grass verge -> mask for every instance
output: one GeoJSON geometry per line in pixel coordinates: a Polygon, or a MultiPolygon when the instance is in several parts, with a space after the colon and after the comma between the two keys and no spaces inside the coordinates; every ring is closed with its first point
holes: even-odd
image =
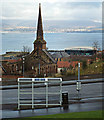
{"type": "MultiPolygon", "coordinates": [[[[17,119],[24,120],[29,120],[37,118],[103,118],[102,114],[102,110],[98,110],[100,111],[94,111],[80,112],[74,112],[70,113],[56,114],[51,115],[37,116],[31,117],[21,118],[11,119],[14,120],[19,120],[17,119]]],[[[34,113],[35,115],[35,112],[34,113]]]]}

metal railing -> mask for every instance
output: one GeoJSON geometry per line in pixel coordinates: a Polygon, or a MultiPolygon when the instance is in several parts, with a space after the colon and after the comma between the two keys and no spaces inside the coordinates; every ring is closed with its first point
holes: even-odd
{"type": "MultiPolygon", "coordinates": [[[[47,107],[50,106],[62,105],[62,78],[18,78],[18,110],[20,110],[20,107],[23,106],[31,106],[33,110],[36,107],[34,106],[39,106],[43,105],[47,107]],[[59,102],[57,103],[49,103],[49,95],[59,95],[59,102]],[[37,95],[41,95],[39,96],[43,95],[45,98],[45,103],[36,103],[35,100],[35,96],[37,95]],[[45,91],[42,91],[41,93],[40,89],[37,93],[36,89],[35,91],[36,87],[37,84],[42,85],[40,84],[44,84],[45,88],[45,91]],[[57,84],[58,87],[59,85],[59,91],[54,91],[54,90],[53,88],[51,92],[50,89],[50,85],[53,84],[57,84]],[[31,85],[31,88],[27,89],[24,88],[24,84],[27,85],[31,85]],[[27,94],[28,95],[30,95],[30,99],[28,100],[27,94]],[[22,96],[26,97],[24,98],[26,99],[21,99],[22,96]]],[[[40,86],[39,89],[41,88],[40,86]]]]}

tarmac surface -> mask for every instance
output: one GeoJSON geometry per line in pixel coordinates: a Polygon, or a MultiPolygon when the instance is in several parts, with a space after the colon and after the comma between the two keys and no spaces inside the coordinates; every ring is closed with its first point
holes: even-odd
{"type": "MultiPolygon", "coordinates": [[[[10,89],[2,90],[2,103],[3,107],[1,113],[2,111],[2,118],[6,118],[23,117],[32,116],[45,115],[54,114],[74,112],[86,111],[101,110],[102,108],[102,100],[103,96],[102,91],[102,82],[100,82],[101,79],[93,79],[93,81],[99,80],[100,81],[98,82],[83,84],[82,85],[80,93],[80,98],[81,98],[80,102],[77,98],[78,98],[78,94],[76,90],[76,84],[70,84],[66,82],[65,85],[62,86],[62,90],[63,92],[66,91],[68,92],[69,108],[68,110],[64,110],[63,107],[57,107],[45,109],[34,109],[33,111],[31,110],[25,110],[17,111],[17,101],[18,97],[17,96],[18,91],[15,87],[15,89],[10,89]]],[[[44,101],[44,97],[42,94],[41,96],[37,96],[36,99],[37,102],[41,102],[44,101]]],[[[43,87],[39,88],[35,88],[35,91],[44,91],[45,88],[43,87]]],[[[58,97],[56,96],[50,96],[50,100],[58,100],[58,97]]],[[[51,86],[50,89],[56,91],[57,91],[58,87],[56,86],[51,86]]],[[[25,96],[23,97],[26,99],[28,98],[25,96]]],[[[25,88],[29,90],[31,88],[25,88]]],[[[29,98],[29,96],[27,97],[29,98]]]]}
{"type": "Polygon", "coordinates": [[[71,104],[69,105],[67,110],[64,110],[63,107],[50,108],[46,109],[41,109],[27,110],[15,111],[7,110],[3,110],[2,113],[2,118],[16,118],[20,117],[18,118],[23,117],[37,116],[46,115],[56,114],[65,113],[74,112],[89,111],[102,110],[102,102],[96,102],[92,103],[93,102],[89,103],[83,103],[71,104]]]}

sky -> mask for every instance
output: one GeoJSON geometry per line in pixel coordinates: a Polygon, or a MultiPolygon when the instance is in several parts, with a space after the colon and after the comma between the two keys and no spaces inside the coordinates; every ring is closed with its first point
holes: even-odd
{"type": "Polygon", "coordinates": [[[101,24],[102,18],[102,4],[101,0],[70,0],[70,3],[69,0],[17,0],[2,0],[2,14],[0,14],[0,18],[5,19],[14,19],[19,20],[17,19],[22,19],[29,20],[27,19],[33,20],[37,20],[38,15],[38,11],[39,3],[41,3],[42,11],[42,16],[44,20],[88,20],[96,22],[100,22],[101,24]]]}

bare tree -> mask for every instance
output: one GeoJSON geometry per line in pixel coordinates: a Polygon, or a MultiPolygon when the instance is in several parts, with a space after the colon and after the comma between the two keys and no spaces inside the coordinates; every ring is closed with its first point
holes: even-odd
{"type": "Polygon", "coordinates": [[[31,52],[31,48],[27,46],[23,46],[22,51],[23,52],[29,52],[30,53],[31,52]]]}
{"type": "Polygon", "coordinates": [[[100,49],[99,42],[98,41],[94,41],[92,45],[95,50],[96,50],[100,49]]]}

